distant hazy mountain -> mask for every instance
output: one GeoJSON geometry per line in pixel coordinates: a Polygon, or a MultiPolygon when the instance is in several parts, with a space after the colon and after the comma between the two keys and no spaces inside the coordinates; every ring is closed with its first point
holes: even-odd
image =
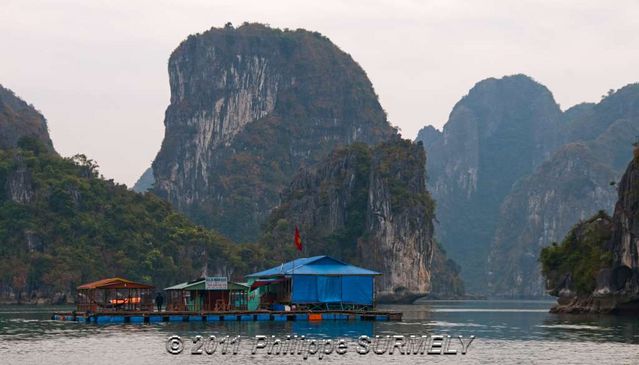
{"type": "Polygon", "coordinates": [[[616,186],[610,183],[618,182],[631,156],[632,144],[639,133],[639,85],[629,85],[610,95],[600,102],[581,111],[579,116],[566,120],[562,126],[563,137],[568,143],[562,147],[531,175],[523,178],[513,188],[502,205],[491,252],[489,270],[491,274],[491,292],[500,295],[543,295],[544,283],[539,271],[538,254],[541,248],[561,240],[575,223],[588,218],[601,209],[611,213],[617,196],[616,186]]]}
{"type": "Polygon", "coordinates": [[[544,293],[538,258],[539,249],[561,239],[577,220],[587,218],[601,209],[612,209],[616,190],[609,183],[618,179],[626,162],[632,141],[639,132],[637,85],[630,85],[608,96],[598,104],[581,104],[562,113],[547,89],[527,76],[518,75],[481,81],[456,105],[442,133],[430,127],[423,129],[418,138],[424,141],[429,157],[428,161],[429,187],[437,203],[437,215],[440,225],[435,231],[451,257],[461,265],[463,277],[470,291],[497,295],[518,296],[536,296],[544,293]]]}
{"type": "Polygon", "coordinates": [[[479,293],[485,292],[487,280],[487,262],[499,214],[500,206],[516,181],[534,171],[554,150],[559,143],[558,129],[563,115],[548,89],[523,74],[496,79],[492,78],[477,83],[455,106],[441,134],[429,126],[419,134],[428,153],[428,186],[436,202],[436,216],[440,224],[436,229],[436,234],[450,257],[460,264],[468,292],[479,293]]]}
{"type": "Polygon", "coordinates": [[[148,168],[137,181],[134,185],[132,189],[133,191],[142,193],[147,191],[153,187],[154,181],[153,172],[152,168],[148,168]]]}
{"type": "Polygon", "coordinates": [[[609,183],[617,178],[615,171],[605,164],[600,163],[597,158],[586,145],[574,143],[563,147],[534,173],[521,179],[504,200],[498,220],[497,227],[492,244],[488,268],[492,294],[517,296],[521,295],[536,296],[544,294],[544,284],[539,270],[538,256],[541,248],[560,240],[576,222],[587,218],[601,209],[611,209],[616,191],[609,183]]]}

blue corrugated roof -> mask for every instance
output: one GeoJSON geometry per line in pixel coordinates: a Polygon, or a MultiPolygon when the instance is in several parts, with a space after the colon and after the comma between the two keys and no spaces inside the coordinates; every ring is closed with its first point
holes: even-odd
{"type": "Polygon", "coordinates": [[[267,277],[289,275],[293,274],[297,275],[361,275],[367,276],[378,275],[382,273],[362,268],[342,262],[329,256],[323,255],[306,258],[300,258],[274,267],[270,269],[248,275],[245,277],[267,277]]]}

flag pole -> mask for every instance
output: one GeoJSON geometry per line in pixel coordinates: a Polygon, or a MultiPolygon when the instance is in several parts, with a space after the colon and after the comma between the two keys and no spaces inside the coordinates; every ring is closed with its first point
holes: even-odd
{"type": "MultiPolygon", "coordinates": [[[[291,282],[291,296],[290,300],[291,308],[292,310],[293,302],[293,292],[294,274],[296,262],[296,258],[294,255],[292,272],[290,280],[291,282]]],[[[294,243],[296,246],[296,236],[294,236],[294,243]]],[[[298,251],[296,247],[296,256],[298,251]]],[[[297,233],[297,225],[295,228],[297,233]]]]}
{"type": "MultiPolygon", "coordinates": [[[[303,250],[303,246],[301,240],[301,238],[298,227],[296,224],[295,227],[294,244],[296,248],[296,251],[301,251],[303,250]]],[[[293,267],[291,273],[291,307],[293,304],[293,300],[294,286],[293,288],[296,262],[297,256],[300,255],[296,252],[294,256],[293,263],[293,267]]]]}

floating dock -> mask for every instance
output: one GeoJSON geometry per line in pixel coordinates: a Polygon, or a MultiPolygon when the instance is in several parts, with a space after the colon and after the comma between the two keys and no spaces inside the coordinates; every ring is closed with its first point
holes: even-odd
{"type": "Polygon", "coordinates": [[[330,320],[375,321],[402,321],[402,312],[378,311],[328,311],[255,311],[207,312],[181,312],[125,311],[116,311],[89,313],[60,312],[52,315],[52,320],[71,321],[102,324],[111,323],[146,323],[169,322],[206,322],[235,321],[326,321],[330,320]]]}

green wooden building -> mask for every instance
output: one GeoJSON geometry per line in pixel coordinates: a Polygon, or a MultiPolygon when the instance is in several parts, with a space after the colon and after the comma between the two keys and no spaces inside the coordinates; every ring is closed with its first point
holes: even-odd
{"type": "Polygon", "coordinates": [[[231,282],[222,277],[210,277],[208,278],[201,278],[193,281],[180,283],[164,289],[167,294],[167,303],[166,310],[171,311],[217,311],[246,310],[248,306],[248,298],[249,286],[242,283],[231,282]]]}

